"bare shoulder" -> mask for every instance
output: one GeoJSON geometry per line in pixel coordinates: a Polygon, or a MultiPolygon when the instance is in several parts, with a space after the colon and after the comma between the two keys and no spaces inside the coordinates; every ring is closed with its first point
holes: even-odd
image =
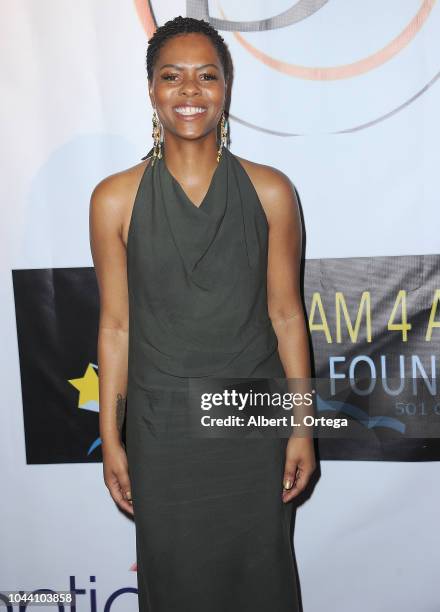
{"type": "Polygon", "coordinates": [[[102,179],[94,188],[91,195],[90,204],[90,217],[98,222],[105,221],[106,225],[110,225],[118,231],[126,246],[126,241],[131,214],[135,198],[140,182],[145,171],[152,158],[148,158],[140,163],[110,175],[102,179]]]}
{"type": "Polygon", "coordinates": [[[296,215],[298,206],[295,188],[289,177],[279,169],[271,166],[250,161],[239,156],[235,156],[239,161],[248,175],[258,195],[263,208],[266,214],[269,224],[277,218],[287,215],[296,215]]]}

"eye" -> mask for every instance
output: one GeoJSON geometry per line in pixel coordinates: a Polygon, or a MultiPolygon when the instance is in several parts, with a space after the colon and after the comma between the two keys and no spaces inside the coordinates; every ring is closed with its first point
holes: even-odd
{"type": "MultiPolygon", "coordinates": [[[[217,80],[217,76],[215,74],[211,73],[203,73],[202,76],[206,77],[210,77],[207,80],[217,80]]],[[[207,79],[203,79],[205,80],[207,79]]]]}
{"type": "Polygon", "coordinates": [[[174,80],[174,76],[175,77],[179,76],[175,74],[164,74],[160,77],[164,80],[174,80]]]}

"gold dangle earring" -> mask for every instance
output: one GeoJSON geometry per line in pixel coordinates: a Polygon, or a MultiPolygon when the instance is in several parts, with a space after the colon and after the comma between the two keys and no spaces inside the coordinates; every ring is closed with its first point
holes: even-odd
{"type": "Polygon", "coordinates": [[[225,148],[227,145],[228,127],[228,123],[225,117],[224,111],[223,111],[221,119],[220,128],[220,145],[218,151],[217,158],[217,162],[219,162],[222,154],[223,145],[225,148]]]}
{"type": "Polygon", "coordinates": [[[152,122],[153,126],[152,135],[154,142],[154,149],[151,164],[153,166],[156,160],[162,158],[161,144],[161,134],[160,123],[155,109],[152,118],[152,122]]]}

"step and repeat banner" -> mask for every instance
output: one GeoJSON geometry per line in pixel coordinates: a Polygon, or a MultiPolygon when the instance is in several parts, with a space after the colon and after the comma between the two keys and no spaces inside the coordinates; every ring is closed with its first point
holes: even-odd
{"type": "MultiPolygon", "coordinates": [[[[315,377],[345,382],[351,388],[350,401],[338,402],[317,396],[317,416],[339,416],[355,420],[360,436],[316,440],[319,466],[313,486],[296,510],[294,541],[304,611],[353,612],[435,612],[440,610],[440,593],[436,577],[440,554],[436,514],[440,499],[440,395],[438,389],[440,330],[440,253],[438,197],[440,70],[440,7],[436,0],[398,0],[355,2],[344,0],[200,1],[96,0],[22,0],[2,3],[2,173],[3,231],[1,267],[4,408],[0,412],[2,473],[0,591],[50,589],[60,591],[77,590],[76,611],[137,611],[134,524],[115,507],[103,482],[99,426],[97,343],[99,300],[89,243],[88,209],[92,189],[103,177],[136,164],[151,148],[151,115],[145,67],[146,46],[156,27],[179,14],[207,20],[220,31],[230,49],[235,68],[230,113],[231,151],[244,158],[277,167],[290,177],[297,191],[304,228],[303,286],[315,377]],[[370,414],[360,406],[375,405],[370,414]]],[[[26,610],[14,603],[6,610],[26,610]]]]}

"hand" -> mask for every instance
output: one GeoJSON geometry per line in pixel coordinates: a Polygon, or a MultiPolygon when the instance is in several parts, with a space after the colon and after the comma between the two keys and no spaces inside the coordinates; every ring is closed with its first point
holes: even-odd
{"type": "Polygon", "coordinates": [[[121,509],[132,515],[134,515],[131,497],[131,489],[128,471],[128,464],[125,449],[121,443],[115,443],[107,445],[103,445],[103,464],[104,480],[112,498],[121,509]]]}
{"type": "Polygon", "coordinates": [[[312,474],[316,468],[316,464],[313,441],[313,438],[291,436],[287,445],[286,452],[285,468],[283,480],[283,486],[282,499],[285,504],[290,501],[304,489],[309,481],[312,474]]]}

